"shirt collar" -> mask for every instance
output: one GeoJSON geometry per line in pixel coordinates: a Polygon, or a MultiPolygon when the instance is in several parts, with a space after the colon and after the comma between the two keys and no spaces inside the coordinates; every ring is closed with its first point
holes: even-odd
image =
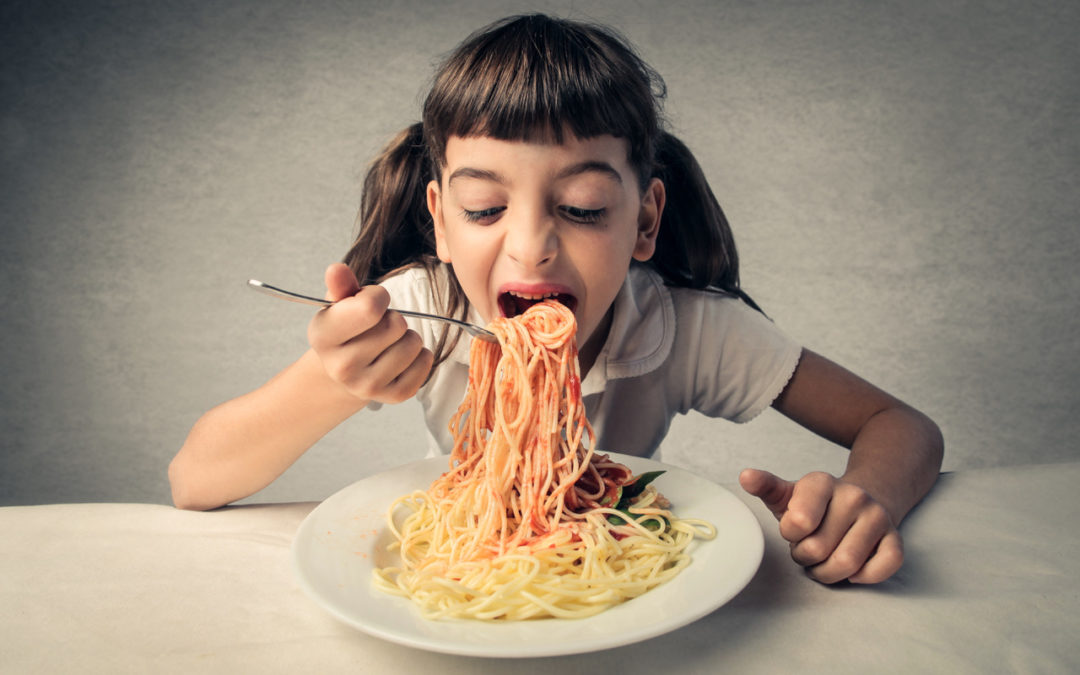
{"type": "Polygon", "coordinates": [[[640,376],[658,368],[670,354],[675,334],[675,311],[671,294],[659,275],[646,266],[633,263],[613,305],[613,318],[607,339],[594,365],[582,383],[582,395],[598,393],[604,389],[608,380],[640,376]]]}

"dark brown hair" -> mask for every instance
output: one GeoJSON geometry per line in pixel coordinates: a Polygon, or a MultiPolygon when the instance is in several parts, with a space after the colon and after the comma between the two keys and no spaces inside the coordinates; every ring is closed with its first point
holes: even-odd
{"type": "MultiPolygon", "coordinates": [[[[430,180],[438,180],[445,161],[446,140],[452,136],[488,136],[502,140],[562,142],[566,132],[580,138],[610,135],[628,140],[630,162],[643,189],[654,176],[664,181],[667,196],[654,256],[648,263],[671,285],[730,293],[757,307],[739,288],[738,260],[730,226],[696,159],[684,143],[663,129],[662,104],[666,91],[662,78],[637,55],[628,42],[608,27],[533,14],[506,18],[471,35],[441,64],[423,106],[422,120],[399,133],[373,162],[364,181],[358,237],[344,260],[361,280],[379,280],[410,266],[424,266],[431,275],[438,263],[432,222],[426,206],[425,187],[430,180]]],[[[469,304],[450,269],[450,288],[436,291],[436,302],[448,301],[439,311],[464,318],[469,304]]],[[[450,351],[445,334],[436,348],[436,364],[450,351]]]]}

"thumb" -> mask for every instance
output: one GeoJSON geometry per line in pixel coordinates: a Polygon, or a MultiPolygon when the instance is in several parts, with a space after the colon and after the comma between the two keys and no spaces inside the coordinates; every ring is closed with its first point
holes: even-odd
{"type": "Polygon", "coordinates": [[[743,470],[739,476],[739,483],[746,492],[760,499],[778,520],[786,511],[793,492],[794,483],[783,479],[767,471],[750,468],[743,470]]]}
{"type": "Polygon", "coordinates": [[[327,268],[324,278],[327,289],[327,299],[334,302],[353,296],[359,291],[360,287],[355,275],[349,267],[343,263],[334,263],[327,268]]]}

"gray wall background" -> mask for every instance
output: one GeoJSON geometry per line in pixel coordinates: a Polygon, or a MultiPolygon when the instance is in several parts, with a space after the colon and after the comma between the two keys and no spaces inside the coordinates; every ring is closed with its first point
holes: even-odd
{"type": "MultiPolygon", "coordinates": [[[[1078,132],[1080,4],[1069,2],[663,2],[455,2],[451,11],[427,1],[383,2],[6,2],[0,10],[0,197],[3,331],[0,335],[0,504],[99,501],[169,502],[165,466],[202,412],[261,383],[304,351],[309,309],[256,296],[243,285],[249,276],[320,294],[323,268],[343,255],[350,241],[365,163],[392,134],[415,118],[433,63],[473,29],[510,12],[538,10],[608,22],[627,34],[668,82],[670,125],[697,152],[737,233],[745,286],[787,332],[924,410],[941,423],[947,439],[946,469],[1076,460],[1080,430],[1080,377],[1078,132]]],[[[745,427],[695,416],[678,419],[662,456],[730,484],[739,468],[753,464],[794,476],[811,469],[841,470],[845,454],[770,412],[745,427]]],[[[363,476],[424,454],[419,410],[411,403],[358,416],[331,434],[255,501],[319,499],[363,476]]]]}

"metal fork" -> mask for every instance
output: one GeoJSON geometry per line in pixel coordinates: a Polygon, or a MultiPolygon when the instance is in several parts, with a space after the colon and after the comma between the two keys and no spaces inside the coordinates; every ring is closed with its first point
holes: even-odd
{"type": "MultiPolygon", "coordinates": [[[[433,320],[447,323],[457,326],[472,336],[490,342],[498,342],[495,334],[477,325],[449,317],[407,310],[387,308],[403,315],[424,320],[433,320]]],[[[274,297],[300,303],[324,307],[330,307],[334,302],[293,292],[253,279],[248,279],[248,285],[252,288],[274,297]]]]}

